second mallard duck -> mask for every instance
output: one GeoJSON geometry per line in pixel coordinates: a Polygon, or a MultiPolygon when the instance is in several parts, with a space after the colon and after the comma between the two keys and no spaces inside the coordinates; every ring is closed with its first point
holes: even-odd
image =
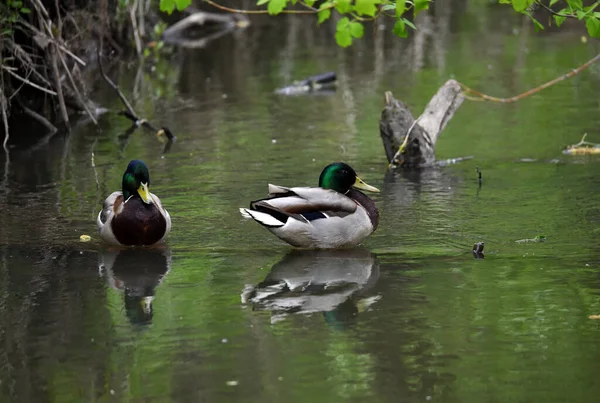
{"type": "Polygon", "coordinates": [[[269,184],[269,197],[251,202],[250,208],[239,208],[242,216],[253,219],[264,226],[279,238],[294,246],[304,248],[337,248],[357,245],[377,229],[379,217],[379,213],[374,201],[357,189],[379,192],[377,188],[367,184],[359,178],[354,170],[345,163],[338,162],[329,165],[323,169],[319,179],[319,187],[298,187],[288,188],[269,184]]]}
{"type": "Polygon", "coordinates": [[[142,160],[131,160],[122,178],[122,191],[115,191],[104,201],[102,209],[98,214],[97,223],[101,238],[107,243],[125,246],[148,246],[163,241],[171,230],[171,219],[169,213],[164,209],[160,200],[157,196],[149,191],[150,180],[147,166],[142,160]]]}

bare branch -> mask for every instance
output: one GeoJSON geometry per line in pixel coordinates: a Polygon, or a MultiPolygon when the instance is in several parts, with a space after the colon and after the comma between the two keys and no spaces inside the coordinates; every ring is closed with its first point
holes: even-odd
{"type": "Polygon", "coordinates": [[[567,15],[556,12],[546,5],[544,4],[540,1],[536,1],[536,5],[537,4],[541,6],[549,12],[554,15],[562,17],[569,18],[578,19],[577,16],[573,15],[567,15]]]}
{"type": "MultiPolygon", "coordinates": [[[[494,102],[505,103],[511,103],[516,102],[531,95],[532,95],[557,83],[572,77],[576,75],[594,63],[600,61],[600,53],[582,65],[563,75],[516,96],[508,98],[498,98],[484,94],[472,89],[461,83],[459,83],[466,95],[471,93],[480,99],[494,102]]],[[[467,98],[471,100],[471,97],[467,98]]]]}
{"type": "Polygon", "coordinates": [[[104,79],[117,93],[122,102],[125,106],[133,118],[137,121],[139,119],[133,108],[128,101],[117,85],[108,77],[104,70],[103,65],[101,59],[100,49],[97,49],[97,56],[100,72],[104,79]]]}
{"type": "Polygon", "coordinates": [[[52,95],[56,96],[58,94],[57,93],[53,91],[40,86],[30,81],[25,78],[18,75],[12,71],[11,70],[11,69],[6,66],[2,65],[1,68],[6,71],[11,75],[21,81],[39,90],[49,94],[52,95]]]}
{"type": "Polygon", "coordinates": [[[68,68],[66,63],[63,57],[59,54],[60,59],[67,76],[73,87],[73,89],[78,98],[79,102],[86,112],[90,118],[96,125],[98,124],[97,120],[84,101],[74,80],[71,73],[68,68]]]}
{"type": "Polygon", "coordinates": [[[31,117],[48,129],[49,133],[49,134],[53,134],[57,132],[58,130],[55,126],[50,123],[46,118],[34,111],[29,108],[17,99],[17,103],[18,103],[20,108],[24,111],[25,114],[31,117]]]}
{"type": "Polygon", "coordinates": [[[136,16],[136,12],[138,7],[139,2],[138,0],[134,0],[129,13],[130,18],[133,29],[133,31],[136,47],[137,54],[140,59],[142,56],[142,46],[138,28],[136,16]]]}

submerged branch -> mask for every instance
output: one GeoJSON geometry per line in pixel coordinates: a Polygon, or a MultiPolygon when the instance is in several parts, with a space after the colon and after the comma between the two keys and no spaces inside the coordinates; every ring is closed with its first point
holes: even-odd
{"type": "MultiPolygon", "coordinates": [[[[104,79],[117,93],[123,104],[127,110],[119,112],[119,115],[124,116],[134,122],[135,127],[143,126],[153,131],[159,138],[164,135],[167,139],[168,142],[172,142],[177,139],[167,127],[158,128],[153,125],[147,120],[139,117],[125,96],[120,89],[108,76],[104,70],[101,58],[101,53],[100,48],[97,50],[97,54],[99,69],[101,74],[104,79]]],[[[134,130],[131,130],[131,132],[128,131],[127,135],[131,134],[134,130]]]]}

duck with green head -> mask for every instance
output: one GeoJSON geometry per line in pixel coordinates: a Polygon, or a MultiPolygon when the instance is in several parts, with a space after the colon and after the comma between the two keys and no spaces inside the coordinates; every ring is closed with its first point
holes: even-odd
{"type": "Polygon", "coordinates": [[[357,245],[377,229],[379,218],[379,213],[374,201],[357,189],[375,192],[380,191],[361,180],[350,166],[340,161],[329,165],[323,169],[319,179],[319,187],[298,187],[288,188],[269,184],[269,197],[251,202],[249,208],[239,208],[243,217],[253,219],[265,227],[281,239],[294,246],[304,248],[337,248],[357,245]]]}
{"type": "Polygon", "coordinates": [[[148,168],[142,160],[132,160],[128,165],[122,180],[122,191],[115,191],[104,201],[102,210],[98,214],[97,223],[101,238],[106,242],[114,245],[131,246],[148,246],[163,241],[171,230],[171,218],[158,197],[149,191],[150,181],[148,168]]]}

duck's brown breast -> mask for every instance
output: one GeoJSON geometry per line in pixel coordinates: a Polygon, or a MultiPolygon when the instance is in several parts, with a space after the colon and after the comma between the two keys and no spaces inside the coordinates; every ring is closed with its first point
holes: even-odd
{"type": "Polygon", "coordinates": [[[164,236],[167,225],[165,218],[155,204],[147,204],[137,197],[133,197],[126,202],[122,212],[113,218],[111,225],[114,235],[119,242],[124,245],[134,245],[138,246],[155,244],[164,236]]]}

